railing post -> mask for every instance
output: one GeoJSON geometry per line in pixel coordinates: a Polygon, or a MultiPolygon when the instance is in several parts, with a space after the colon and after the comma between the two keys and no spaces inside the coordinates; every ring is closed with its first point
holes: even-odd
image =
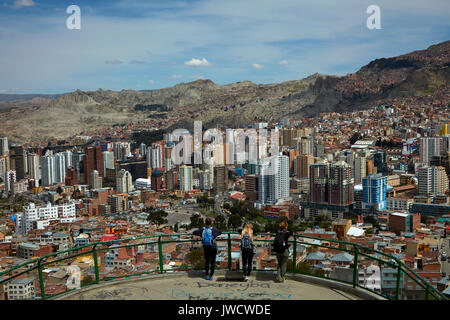
{"type": "Polygon", "coordinates": [[[158,247],[159,257],[160,273],[162,273],[164,272],[163,261],[162,249],[161,236],[159,236],[158,239],[158,247]]]}
{"type": "Polygon", "coordinates": [[[428,300],[429,296],[429,287],[430,286],[426,285],[425,300],[428,300]]]}
{"type": "Polygon", "coordinates": [[[228,268],[231,272],[232,268],[232,264],[231,249],[231,236],[229,232],[228,234],[227,244],[228,254],[228,268]]]}
{"type": "Polygon", "coordinates": [[[396,292],[395,299],[397,300],[399,299],[400,289],[400,283],[401,271],[401,267],[399,263],[397,261],[398,265],[397,275],[396,292]]]}
{"type": "Polygon", "coordinates": [[[95,275],[96,283],[99,284],[100,280],[99,274],[98,261],[96,249],[96,245],[98,244],[94,244],[93,249],[93,253],[94,265],[95,275]]]}
{"type": "Polygon", "coordinates": [[[39,258],[38,261],[38,271],[39,279],[41,294],[41,299],[45,300],[46,299],[45,288],[42,272],[41,262],[41,258],[39,258]]]}
{"type": "Polygon", "coordinates": [[[297,255],[296,251],[297,247],[296,235],[292,235],[294,236],[294,240],[293,255],[293,264],[292,269],[294,274],[296,274],[296,265],[297,255]]]}
{"type": "Polygon", "coordinates": [[[358,281],[358,250],[356,245],[354,245],[354,262],[353,279],[353,288],[356,288],[357,284],[359,284],[358,281]]]}

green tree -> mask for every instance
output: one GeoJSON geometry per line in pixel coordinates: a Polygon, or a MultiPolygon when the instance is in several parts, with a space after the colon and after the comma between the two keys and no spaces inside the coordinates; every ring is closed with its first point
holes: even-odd
{"type": "Polygon", "coordinates": [[[204,221],[201,215],[197,214],[193,214],[190,218],[191,223],[190,224],[190,228],[200,228],[204,226],[204,221]]]}
{"type": "Polygon", "coordinates": [[[226,221],[223,215],[219,214],[215,219],[215,227],[220,230],[225,231],[227,230],[227,226],[226,221]]]}
{"type": "Polygon", "coordinates": [[[242,223],[242,219],[240,215],[236,214],[231,214],[228,221],[228,226],[233,229],[237,229],[237,228],[241,227],[242,223]]]}
{"type": "Polygon", "coordinates": [[[149,213],[147,217],[147,220],[151,223],[157,225],[165,224],[169,222],[168,221],[166,218],[168,215],[168,213],[163,210],[156,210],[153,208],[152,208],[147,211],[149,213]]]}

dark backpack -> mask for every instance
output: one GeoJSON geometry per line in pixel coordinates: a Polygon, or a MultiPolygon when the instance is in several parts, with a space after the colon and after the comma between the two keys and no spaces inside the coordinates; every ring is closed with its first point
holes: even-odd
{"type": "Polygon", "coordinates": [[[274,242],[274,248],[275,252],[280,253],[284,253],[287,248],[287,243],[285,240],[285,233],[286,232],[282,231],[276,234],[274,242]]]}
{"type": "Polygon", "coordinates": [[[253,248],[252,241],[249,235],[247,233],[242,237],[241,242],[241,247],[242,251],[249,252],[253,251],[253,248]]]}
{"type": "Polygon", "coordinates": [[[214,241],[212,233],[212,228],[210,227],[208,228],[204,228],[202,234],[202,242],[204,246],[210,247],[214,247],[214,241]]]}

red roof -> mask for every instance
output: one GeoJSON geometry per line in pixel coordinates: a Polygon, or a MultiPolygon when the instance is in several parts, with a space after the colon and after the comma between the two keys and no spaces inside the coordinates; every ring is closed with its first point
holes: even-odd
{"type": "Polygon", "coordinates": [[[105,241],[117,240],[119,238],[116,236],[111,234],[107,234],[107,235],[101,237],[100,241],[102,242],[105,241]]]}
{"type": "Polygon", "coordinates": [[[231,195],[231,199],[232,198],[236,200],[241,200],[246,198],[245,194],[244,194],[240,192],[235,192],[231,195]]]}

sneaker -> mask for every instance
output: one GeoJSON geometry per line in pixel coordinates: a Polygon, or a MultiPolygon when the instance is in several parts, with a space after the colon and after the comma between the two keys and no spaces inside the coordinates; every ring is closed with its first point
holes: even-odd
{"type": "Polygon", "coordinates": [[[245,276],[244,279],[245,282],[248,281],[249,277],[247,276],[245,276]]]}
{"type": "Polygon", "coordinates": [[[205,280],[209,280],[209,276],[205,276],[205,280]]]}
{"type": "Polygon", "coordinates": [[[213,280],[213,277],[212,276],[208,276],[207,280],[213,280]]]}

